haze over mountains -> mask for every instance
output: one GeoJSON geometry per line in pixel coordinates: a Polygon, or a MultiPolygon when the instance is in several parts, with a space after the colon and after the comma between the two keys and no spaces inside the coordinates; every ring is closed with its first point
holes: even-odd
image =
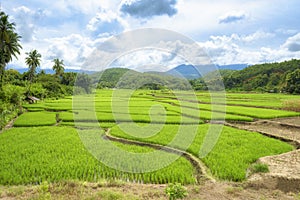
{"type": "MultiPolygon", "coordinates": [[[[245,64],[241,64],[223,65],[215,65],[217,66],[212,65],[192,66],[194,65],[181,64],[165,72],[158,72],[154,69],[151,71],[145,73],[159,74],[164,75],[169,75],[181,78],[192,79],[196,79],[201,77],[205,75],[210,72],[214,71],[217,69],[239,70],[241,70],[247,67],[249,65],[245,64]]],[[[66,72],[85,73],[90,74],[96,72],[94,71],[89,71],[78,69],[70,69],[68,68],[64,70],[66,72]]],[[[21,73],[27,72],[28,70],[27,68],[23,68],[13,67],[13,68],[21,73]]],[[[54,74],[54,71],[51,69],[41,69],[38,71],[44,70],[45,73],[50,74],[54,74]]]]}
{"type": "Polygon", "coordinates": [[[207,65],[197,66],[182,64],[166,72],[167,74],[172,75],[178,77],[182,77],[189,79],[196,79],[201,77],[205,75],[210,72],[214,71],[218,69],[238,70],[241,70],[247,67],[249,65],[245,64],[241,64],[223,65],[215,65],[217,66],[211,65],[207,65]]]}

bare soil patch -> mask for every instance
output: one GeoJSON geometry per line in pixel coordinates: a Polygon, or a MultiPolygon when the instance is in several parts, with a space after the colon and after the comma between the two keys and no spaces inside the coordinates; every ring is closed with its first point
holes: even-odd
{"type": "Polygon", "coordinates": [[[297,118],[286,118],[270,120],[259,120],[255,122],[243,122],[227,123],[227,125],[237,128],[251,131],[258,132],[267,136],[277,138],[287,142],[292,142],[296,146],[300,146],[300,117],[295,117],[297,118]]]}
{"type": "MultiPolygon", "coordinates": [[[[60,183],[50,184],[48,189],[41,190],[41,186],[14,186],[8,187],[4,186],[0,186],[0,199],[72,199],[76,200],[83,199],[121,199],[136,200],[141,199],[143,200],[158,199],[164,200],[168,198],[165,192],[166,185],[141,184],[125,183],[121,184],[101,183],[67,182],[65,183],[60,183]]],[[[218,182],[206,181],[199,185],[190,185],[186,186],[188,193],[186,200],[197,200],[201,199],[210,200],[247,200],[266,199],[273,200],[277,199],[294,200],[299,200],[300,198],[299,193],[287,193],[277,190],[271,190],[262,188],[260,189],[244,187],[245,184],[239,184],[228,182],[218,182]]]]}
{"type": "Polygon", "coordinates": [[[278,123],[286,124],[290,125],[299,126],[300,129],[300,117],[291,117],[289,118],[280,118],[269,120],[271,121],[280,122],[278,123]]]}
{"type": "Polygon", "coordinates": [[[300,117],[294,117],[292,118],[284,118],[269,120],[260,120],[255,122],[247,123],[232,123],[227,125],[246,130],[258,132],[268,136],[276,138],[292,143],[298,150],[286,153],[280,155],[263,157],[257,161],[268,165],[269,169],[269,173],[261,174],[255,174],[249,177],[248,183],[250,187],[259,188],[266,188],[272,190],[277,189],[286,192],[295,192],[300,191],[300,126],[300,117]]]}

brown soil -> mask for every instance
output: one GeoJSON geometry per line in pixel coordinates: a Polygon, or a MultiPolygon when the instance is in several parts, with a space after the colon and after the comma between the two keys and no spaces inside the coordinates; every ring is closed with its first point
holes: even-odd
{"type": "Polygon", "coordinates": [[[265,174],[256,174],[250,177],[248,181],[249,181],[249,185],[255,187],[255,188],[260,187],[271,189],[278,189],[285,192],[291,192],[289,191],[295,192],[300,191],[300,149],[295,151],[290,152],[283,154],[274,156],[270,156],[264,157],[259,159],[258,162],[263,163],[268,165],[270,172],[265,174]]]}
{"type": "Polygon", "coordinates": [[[17,118],[17,117],[13,119],[7,124],[6,125],[2,130],[0,128],[0,134],[6,130],[10,129],[11,128],[12,128],[14,123],[17,118]]]}
{"type": "Polygon", "coordinates": [[[290,192],[291,191],[295,192],[300,191],[300,126],[300,117],[295,117],[293,118],[289,118],[269,120],[260,120],[255,122],[249,123],[232,123],[228,125],[238,128],[261,133],[265,135],[283,140],[289,142],[294,145],[297,150],[279,155],[260,158],[257,162],[263,163],[268,165],[269,169],[269,173],[261,174],[256,174],[249,177],[248,184],[251,187],[257,188],[261,188],[261,187],[273,190],[276,189],[286,192],[290,192]]]}
{"type": "Polygon", "coordinates": [[[281,118],[273,119],[270,121],[274,121],[286,124],[290,124],[292,125],[299,126],[300,129],[300,117],[291,117],[289,118],[281,118]]]}
{"type": "MultiPolygon", "coordinates": [[[[6,187],[0,186],[0,199],[72,199],[76,200],[83,199],[124,199],[128,200],[139,199],[143,200],[154,199],[159,199],[164,200],[169,199],[165,193],[165,189],[168,185],[139,184],[127,183],[123,184],[117,183],[118,184],[110,183],[91,183],[69,182],[64,183],[59,183],[51,184],[48,190],[45,191],[40,189],[40,186],[16,186],[6,187]]],[[[268,199],[273,200],[277,199],[288,200],[299,200],[300,196],[299,193],[286,193],[276,190],[250,188],[244,187],[244,184],[239,184],[227,182],[215,182],[207,181],[200,185],[192,185],[186,186],[188,195],[184,200],[197,200],[201,199],[210,200],[229,200],[233,199],[238,200],[245,200],[268,199]]]]}
{"type": "Polygon", "coordinates": [[[295,146],[300,146],[300,126],[297,124],[300,124],[300,117],[295,117],[297,118],[288,118],[269,120],[261,120],[254,122],[248,123],[250,122],[238,123],[239,122],[233,123],[227,123],[227,125],[237,128],[251,131],[258,132],[265,135],[283,140],[289,142],[294,143],[295,146]]]}

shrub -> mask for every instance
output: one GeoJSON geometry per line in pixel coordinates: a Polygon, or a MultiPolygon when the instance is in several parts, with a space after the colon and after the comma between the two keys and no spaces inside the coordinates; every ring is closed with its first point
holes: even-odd
{"type": "Polygon", "coordinates": [[[168,196],[169,196],[169,200],[171,200],[182,199],[188,195],[186,188],[181,185],[180,183],[174,183],[176,184],[171,183],[173,184],[169,184],[165,191],[168,196]]]}

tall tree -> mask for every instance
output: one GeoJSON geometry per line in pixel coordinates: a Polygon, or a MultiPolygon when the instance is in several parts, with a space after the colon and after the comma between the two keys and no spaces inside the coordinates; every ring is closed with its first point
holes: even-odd
{"type": "Polygon", "coordinates": [[[63,60],[58,60],[60,59],[56,58],[53,60],[54,64],[52,69],[54,70],[56,75],[58,76],[62,76],[64,72],[64,65],[63,60]]]}
{"type": "Polygon", "coordinates": [[[30,94],[30,88],[33,81],[33,79],[36,73],[36,69],[39,65],[40,67],[41,55],[37,50],[33,50],[30,52],[25,53],[28,55],[25,59],[25,61],[29,68],[28,73],[28,78],[30,82],[30,84],[28,90],[28,94],[30,94]]]}
{"type": "Polygon", "coordinates": [[[17,54],[20,54],[20,49],[22,49],[22,47],[19,42],[21,37],[15,32],[15,25],[14,23],[10,23],[8,19],[8,15],[1,11],[0,14],[0,89],[2,89],[3,83],[3,79],[6,65],[11,61],[13,57],[17,58],[17,54]]]}
{"type": "Polygon", "coordinates": [[[285,88],[287,92],[294,94],[300,94],[300,69],[297,69],[292,72],[288,73],[286,79],[286,86],[285,88]]]}

